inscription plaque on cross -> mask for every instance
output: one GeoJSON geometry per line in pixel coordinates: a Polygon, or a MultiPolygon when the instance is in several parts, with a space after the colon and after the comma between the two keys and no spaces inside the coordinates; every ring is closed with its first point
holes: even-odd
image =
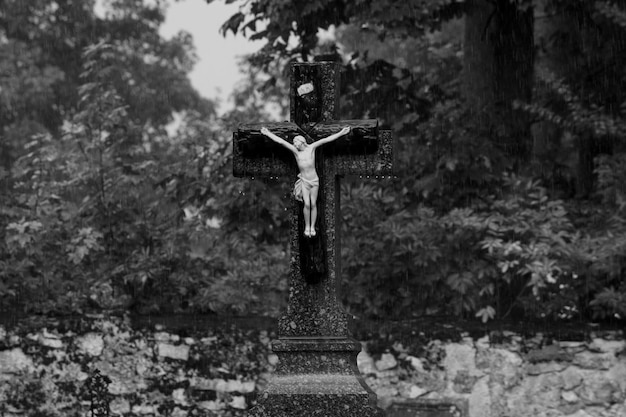
{"type": "Polygon", "coordinates": [[[316,149],[315,169],[319,177],[318,214],[315,234],[306,233],[303,205],[294,198],[291,210],[291,271],[287,311],[278,320],[278,340],[272,341],[272,350],[280,357],[277,368],[252,415],[277,417],[284,416],[327,415],[340,416],[347,415],[377,416],[381,413],[375,406],[375,397],[360,377],[356,364],[356,356],[360,350],[360,344],[349,338],[348,316],[338,304],[336,292],[340,271],[340,206],[339,191],[340,177],[346,175],[373,176],[390,176],[392,165],[392,139],[390,131],[379,130],[377,120],[338,120],[339,70],[335,62],[291,64],[290,109],[291,122],[241,124],[233,136],[233,172],[238,177],[280,177],[295,181],[299,171],[294,154],[261,132],[263,127],[290,144],[297,135],[303,137],[311,144],[337,134],[345,128],[350,128],[350,132],[316,149]],[[293,401],[300,405],[295,410],[293,401]]]}

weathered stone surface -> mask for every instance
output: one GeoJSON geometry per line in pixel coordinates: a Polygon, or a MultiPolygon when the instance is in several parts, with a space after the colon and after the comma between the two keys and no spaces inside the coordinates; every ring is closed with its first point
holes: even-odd
{"type": "Polygon", "coordinates": [[[143,358],[138,360],[135,366],[135,370],[137,374],[137,375],[142,376],[150,369],[150,365],[151,365],[147,358],[143,358]]]}
{"type": "Polygon", "coordinates": [[[622,358],[619,362],[613,365],[607,372],[607,378],[615,382],[619,386],[622,393],[626,393],[626,358],[622,358]]]}
{"type": "Polygon", "coordinates": [[[475,359],[476,368],[480,370],[486,370],[491,367],[492,357],[492,350],[488,348],[477,348],[475,359]]]}
{"type": "Polygon", "coordinates": [[[570,415],[575,413],[580,410],[583,409],[584,405],[583,403],[579,401],[572,403],[568,403],[562,400],[561,404],[558,405],[557,410],[562,414],[560,415],[570,416],[570,415]]]}
{"type": "Polygon", "coordinates": [[[210,379],[197,377],[191,381],[191,386],[199,390],[213,390],[219,392],[226,392],[231,393],[236,392],[244,394],[245,393],[250,393],[254,391],[256,387],[256,383],[253,381],[227,380],[220,378],[210,379]]]}
{"type": "Polygon", "coordinates": [[[146,389],[147,385],[145,381],[141,379],[126,378],[122,375],[111,373],[107,373],[107,376],[111,379],[111,383],[109,384],[108,389],[109,393],[116,396],[129,394],[137,392],[146,389]]]}
{"type": "Polygon", "coordinates": [[[562,379],[559,374],[551,373],[543,374],[536,377],[530,377],[526,378],[526,386],[527,394],[535,404],[540,405],[546,408],[550,408],[559,403],[562,383],[562,379]]]}
{"type": "Polygon", "coordinates": [[[190,414],[184,409],[182,409],[178,407],[174,407],[174,408],[172,411],[171,417],[186,417],[190,414]]]}
{"type": "MultiPolygon", "coordinates": [[[[395,398],[416,399],[472,399],[472,417],[570,417],[574,415],[597,417],[626,417],[626,355],[609,356],[615,361],[608,369],[582,368],[577,364],[558,361],[536,362],[532,366],[568,365],[563,370],[533,375],[527,373],[528,363],[524,361],[524,353],[509,351],[506,342],[476,349],[476,358],[480,357],[482,377],[477,378],[469,393],[459,389],[459,380],[470,374],[455,361],[457,389],[451,384],[450,373],[444,369],[445,355],[436,354],[450,342],[430,341],[420,347],[407,349],[407,355],[399,358],[406,349],[396,346],[390,348],[400,365],[384,371],[377,370],[371,357],[364,351],[359,356],[359,363],[367,363],[371,372],[366,380],[380,397],[379,404],[387,406],[394,403],[395,398]],[[409,365],[411,355],[422,364],[420,371],[409,365]]],[[[139,400],[141,404],[159,406],[153,398],[159,398],[177,406],[170,412],[171,416],[186,417],[201,400],[205,410],[213,409],[215,414],[237,413],[244,406],[250,406],[251,394],[263,386],[271,377],[268,373],[259,377],[259,387],[252,381],[225,378],[201,379],[193,367],[186,374],[176,375],[177,371],[187,370],[187,366],[181,367],[179,362],[160,360],[160,356],[147,354],[154,345],[151,335],[139,333],[131,335],[127,343],[110,336],[103,353],[90,363],[112,379],[109,392],[116,395],[111,405],[112,415],[119,416],[130,413],[139,400]],[[180,382],[188,380],[191,389],[178,387],[168,394],[157,390],[162,386],[160,379],[166,375],[180,382]],[[201,390],[203,395],[195,395],[196,389],[201,390]]],[[[36,332],[23,339],[23,347],[0,351],[0,408],[6,404],[7,395],[13,395],[17,392],[14,388],[30,378],[41,383],[47,400],[55,404],[67,383],[84,381],[87,375],[77,362],[72,363],[74,348],[78,348],[82,337],[63,333],[64,349],[40,349],[39,344],[40,333],[36,332]],[[18,362],[26,362],[26,366],[18,366],[18,362]]],[[[309,349],[323,361],[332,359],[322,359],[326,350],[309,340],[285,350],[284,355],[305,355],[297,347],[309,349]]],[[[602,358],[617,350],[612,348],[606,353],[597,346],[582,343],[577,348],[602,358]]],[[[365,343],[345,344],[332,343],[346,350],[345,355],[353,355],[365,343]],[[345,348],[354,346],[354,351],[345,348]]],[[[24,416],[30,411],[8,405],[4,411],[7,416],[24,416]]],[[[219,338],[211,337],[208,344],[216,348],[221,343],[219,338]]],[[[464,339],[459,345],[471,345],[470,340],[464,339]]],[[[363,402],[370,406],[365,394],[363,402]]],[[[9,332],[6,339],[15,336],[9,332]]]]}
{"type": "Polygon", "coordinates": [[[198,405],[200,409],[211,411],[218,411],[223,410],[226,406],[227,405],[220,401],[210,400],[208,401],[204,401],[198,402],[198,405]]]}
{"type": "Polygon", "coordinates": [[[354,374],[356,369],[356,357],[361,348],[360,343],[347,338],[284,338],[273,341],[272,350],[278,355],[279,359],[276,371],[278,373],[294,373],[298,374],[323,373],[354,374]]]}
{"type": "Polygon", "coordinates": [[[574,403],[579,401],[579,397],[574,392],[570,391],[564,391],[561,393],[561,397],[565,402],[570,403],[574,403]]]}
{"type": "Polygon", "coordinates": [[[459,370],[456,374],[453,380],[453,390],[458,393],[468,393],[472,392],[472,390],[479,376],[470,375],[469,371],[465,370],[459,370]]]}
{"type": "Polygon", "coordinates": [[[186,406],[189,405],[186,394],[185,393],[185,389],[183,388],[177,388],[179,389],[174,389],[172,392],[172,400],[177,404],[186,406]]]}
{"type": "Polygon", "coordinates": [[[479,350],[485,350],[490,348],[491,346],[490,339],[488,335],[486,335],[474,341],[474,343],[475,347],[479,350]]]}
{"type": "Polygon", "coordinates": [[[560,349],[558,345],[552,344],[553,345],[548,345],[538,349],[534,349],[530,350],[526,356],[526,360],[531,363],[545,362],[552,361],[563,361],[567,362],[572,360],[572,355],[560,349]]]}
{"type": "Polygon", "coordinates": [[[567,416],[568,417],[595,417],[593,416],[592,416],[584,410],[581,409],[574,413],[567,416]]]}
{"type": "Polygon", "coordinates": [[[212,336],[208,337],[204,337],[200,339],[200,342],[205,345],[210,345],[214,344],[217,340],[218,338],[215,336],[212,336]]]}
{"type": "Polygon", "coordinates": [[[101,355],[104,348],[104,341],[102,335],[94,333],[88,333],[78,338],[76,342],[78,347],[79,351],[83,353],[93,357],[97,357],[101,355]]]}
{"type": "Polygon", "coordinates": [[[622,351],[626,348],[626,342],[623,340],[606,340],[599,338],[594,338],[589,346],[590,350],[596,350],[602,352],[616,354],[622,351]]]}
{"type": "Polygon", "coordinates": [[[382,417],[381,411],[376,408],[373,396],[365,390],[361,384],[351,375],[305,374],[298,375],[286,375],[274,376],[272,383],[259,399],[259,404],[251,411],[250,416],[267,417],[289,417],[295,414],[305,417],[322,416],[345,417],[361,416],[365,417],[374,416],[382,417]]]}
{"type": "Polygon", "coordinates": [[[468,417],[468,405],[466,400],[462,399],[441,398],[442,399],[394,400],[386,411],[386,416],[390,417],[468,417]]]}
{"type": "Polygon", "coordinates": [[[357,356],[357,366],[361,375],[365,375],[374,374],[377,372],[373,359],[366,351],[362,350],[357,356]]]}
{"type": "Polygon", "coordinates": [[[587,405],[595,405],[612,404],[617,402],[623,398],[623,394],[615,382],[607,379],[607,374],[601,373],[603,374],[587,372],[583,379],[583,382],[575,391],[582,401],[587,405]]]}
{"type": "Polygon", "coordinates": [[[29,356],[25,355],[21,348],[15,348],[10,350],[0,351],[0,378],[8,378],[13,377],[8,374],[17,374],[23,370],[32,369],[33,365],[33,361],[29,356]]]}
{"type": "Polygon", "coordinates": [[[414,385],[410,387],[408,394],[408,398],[413,399],[417,398],[427,393],[428,391],[416,385],[414,385]]]}
{"type": "Polygon", "coordinates": [[[351,129],[351,134],[340,141],[325,145],[324,152],[346,156],[359,155],[359,158],[348,158],[358,164],[353,169],[363,166],[363,156],[377,153],[379,144],[378,133],[378,121],[374,119],[367,120],[348,120],[336,121],[332,120],[318,123],[305,133],[297,124],[284,122],[278,123],[249,123],[240,125],[232,146],[241,148],[241,159],[246,162],[247,172],[243,173],[235,170],[235,175],[239,176],[248,175],[276,175],[275,171],[283,171],[279,167],[284,163],[290,166],[294,165],[293,156],[285,149],[260,133],[261,127],[265,127],[290,143],[296,135],[307,135],[313,138],[320,138],[330,136],[348,125],[351,129]],[[271,172],[263,173],[259,168],[266,165],[271,172]],[[262,165],[263,158],[267,158],[269,163],[262,165]]]}
{"type": "MultiPolygon", "coordinates": [[[[375,398],[358,374],[357,355],[361,348],[360,344],[348,338],[348,314],[343,311],[337,300],[336,290],[339,280],[340,235],[337,222],[339,211],[339,175],[350,173],[366,175],[391,173],[391,136],[389,132],[378,139],[378,121],[338,121],[339,85],[339,69],[336,63],[296,63],[291,66],[290,111],[292,123],[273,124],[269,128],[280,133],[288,140],[296,134],[307,136],[309,141],[319,139],[337,131],[347,124],[354,128],[343,144],[321,148],[315,157],[320,179],[318,206],[318,235],[314,238],[303,237],[303,211],[298,202],[293,201],[291,212],[291,267],[288,309],[278,320],[279,338],[270,345],[278,357],[277,367],[256,407],[251,412],[251,416],[319,416],[378,415],[375,398]],[[307,94],[296,93],[300,87],[306,87],[307,94]]],[[[245,125],[234,134],[233,157],[234,174],[239,176],[252,175],[275,176],[293,173],[295,177],[293,156],[271,144],[265,144],[255,139],[262,124],[245,125]],[[249,147],[264,146],[263,150],[251,152],[249,147]]]]}
{"type": "Polygon", "coordinates": [[[424,366],[422,360],[414,356],[407,356],[404,360],[408,361],[413,369],[419,372],[424,372],[424,366]]]}
{"type": "Polygon", "coordinates": [[[626,416],[626,403],[621,403],[623,404],[615,404],[609,408],[606,412],[606,417],[619,417],[626,416]]]}
{"type": "Polygon", "coordinates": [[[383,371],[395,368],[397,366],[397,362],[393,354],[389,353],[383,353],[380,359],[375,362],[376,369],[380,371],[383,371]]]}
{"type": "Polygon", "coordinates": [[[472,390],[468,400],[469,406],[469,416],[497,417],[499,416],[492,416],[491,409],[491,397],[489,393],[488,377],[482,377],[477,381],[472,390]]]}
{"type": "Polygon", "coordinates": [[[393,385],[379,385],[377,386],[372,386],[373,390],[377,397],[379,407],[386,409],[389,405],[393,398],[397,397],[399,395],[399,391],[397,387],[393,385]]]}
{"type": "MultiPolygon", "coordinates": [[[[391,133],[381,133],[375,152],[351,152],[344,154],[333,152],[332,147],[327,151],[322,147],[316,157],[320,174],[320,188],[318,202],[318,238],[305,240],[302,236],[302,210],[298,203],[292,204],[291,275],[289,285],[289,310],[279,318],[279,332],[281,337],[347,337],[348,315],[337,305],[335,289],[339,278],[338,263],[340,237],[336,230],[336,214],[338,207],[338,175],[352,173],[363,175],[391,175],[392,151],[391,133]]],[[[301,134],[304,129],[317,139],[341,125],[344,121],[338,121],[338,103],[339,69],[332,63],[293,64],[291,74],[291,90],[303,84],[310,83],[315,86],[312,97],[302,97],[291,91],[291,123],[272,124],[271,128],[285,135],[301,134]],[[313,122],[312,116],[320,118],[313,122]]],[[[295,179],[293,156],[287,152],[285,161],[278,155],[259,159],[246,157],[240,145],[244,141],[250,142],[246,137],[246,132],[256,132],[261,124],[255,124],[235,134],[233,154],[234,175],[276,176],[290,174],[295,179]]],[[[345,125],[364,125],[346,138],[346,142],[360,142],[359,135],[363,133],[372,140],[378,134],[377,121],[345,121],[345,125]]]]}
{"type": "Polygon", "coordinates": [[[77,381],[82,382],[87,380],[89,376],[87,373],[82,371],[80,364],[73,362],[68,364],[61,369],[59,369],[59,382],[68,382],[72,383],[77,381]]]}
{"type": "Polygon", "coordinates": [[[586,347],[586,343],[585,342],[577,341],[559,341],[559,345],[561,348],[570,349],[584,348],[586,347]]]}
{"type": "Polygon", "coordinates": [[[272,366],[277,366],[278,362],[279,364],[279,359],[278,355],[274,354],[269,354],[267,359],[269,364],[272,366]]]}
{"type": "Polygon", "coordinates": [[[577,387],[582,383],[583,377],[580,372],[576,367],[570,366],[564,370],[561,374],[563,381],[563,390],[571,390],[577,387]]]}
{"type": "Polygon", "coordinates": [[[502,349],[492,349],[490,357],[492,358],[491,361],[490,371],[492,380],[502,383],[505,389],[507,389],[517,385],[522,377],[523,361],[519,354],[502,349]]]}
{"type": "Polygon", "coordinates": [[[447,371],[450,380],[453,380],[459,371],[465,371],[470,375],[483,375],[482,371],[476,368],[475,360],[476,350],[473,346],[466,344],[451,343],[445,346],[445,357],[443,361],[443,366],[447,371]]]}
{"type": "Polygon", "coordinates": [[[131,412],[131,408],[130,404],[128,400],[122,397],[115,397],[110,404],[110,412],[115,416],[121,416],[131,412]]]}
{"type": "Polygon", "coordinates": [[[229,406],[236,409],[242,410],[247,408],[245,397],[240,395],[238,396],[232,396],[232,398],[230,402],[229,401],[229,406]]]}
{"type": "Polygon", "coordinates": [[[588,369],[598,369],[605,370],[610,368],[616,361],[615,354],[613,353],[597,353],[586,351],[582,351],[584,352],[577,353],[574,358],[573,363],[583,368],[588,369]]]}
{"type": "Polygon", "coordinates": [[[171,336],[168,332],[158,331],[160,332],[155,332],[153,336],[154,340],[158,342],[167,342],[171,341],[171,336]]]}
{"type": "Polygon", "coordinates": [[[14,334],[10,334],[7,339],[7,347],[13,347],[17,346],[21,343],[21,339],[23,339],[18,335],[14,334]]]}
{"type": "Polygon", "coordinates": [[[253,381],[249,381],[229,380],[226,391],[229,392],[249,393],[254,392],[257,384],[253,381]]]}
{"type": "Polygon", "coordinates": [[[551,362],[546,362],[532,363],[527,366],[527,373],[530,375],[538,375],[546,373],[550,373],[559,372],[566,368],[567,364],[561,362],[549,361],[551,362]]]}
{"type": "Polygon", "coordinates": [[[161,357],[171,358],[176,360],[187,361],[189,356],[189,349],[190,349],[188,345],[175,345],[164,343],[159,343],[157,346],[158,355],[161,357]]]}
{"type": "Polygon", "coordinates": [[[196,390],[214,390],[215,388],[215,380],[202,377],[197,377],[197,376],[190,379],[190,387],[194,388],[196,390]]]}
{"type": "Polygon", "coordinates": [[[39,339],[39,343],[43,346],[55,349],[61,349],[65,346],[64,345],[62,341],[58,336],[50,334],[46,334],[48,335],[41,335],[39,339]]]}
{"type": "Polygon", "coordinates": [[[149,415],[147,414],[153,415],[157,413],[157,406],[153,405],[147,405],[142,404],[138,405],[133,405],[132,408],[132,413],[142,415],[149,415]]]}

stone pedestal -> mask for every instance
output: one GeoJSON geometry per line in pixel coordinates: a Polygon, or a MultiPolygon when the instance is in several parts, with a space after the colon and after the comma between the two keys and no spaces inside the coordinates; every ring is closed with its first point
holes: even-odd
{"type": "Polygon", "coordinates": [[[279,356],[279,364],[266,389],[257,400],[258,404],[249,415],[257,417],[314,417],[338,417],[371,416],[382,417],[384,412],[376,407],[376,397],[363,380],[356,367],[356,357],[361,349],[360,343],[346,338],[289,338],[276,340],[272,345],[272,349],[279,356]]]}

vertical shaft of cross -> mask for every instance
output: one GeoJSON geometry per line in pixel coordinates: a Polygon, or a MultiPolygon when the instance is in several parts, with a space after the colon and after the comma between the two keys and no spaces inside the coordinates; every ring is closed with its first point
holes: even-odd
{"type": "MultiPolygon", "coordinates": [[[[318,210],[318,236],[313,240],[302,235],[302,209],[300,204],[295,202],[292,208],[292,219],[299,219],[292,227],[291,238],[292,268],[288,310],[279,320],[279,334],[280,338],[299,337],[348,337],[347,316],[339,307],[336,297],[337,274],[337,246],[339,242],[335,209],[338,199],[337,179],[332,157],[327,155],[322,148],[317,151],[316,159],[317,165],[316,169],[320,176],[320,188],[317,202],[318,210]],[[319,283],[311,286],[303,276],[301,256],[311,256],[319,262],[323,262],[323,274],[319,283]]],[[[311,132],[318,124],[338,118],[338,95],[339,73],[335,63],[325,63],[317,65],[301,64],[294,64],[291,69],[291,119],[306,132],[311,132]],[[313,91],[304,97],[297,95],[298,86],[313,84],[313,91]]]]}
{"type": "Polygon", "coordinates": [[[234,135],[233,169],[236,176],[257,176],[287,175],[293,171],[294,157],[272,142],[266,142],[261,134],[261,128],[267,128],[289,143],[295,135],[303,134],[316,141],[335,133],[349,125],[353,132],[331,144],[325,143],[316,151],[316,171],[319,177],[317,236],[309,237],[303,234],[303,211],[301,203],[294,199],[291,210],[291,270],[287,311],[279,318],[279,339],[272,341],[272,350],[278,355],[279,363],[257,405],[249,413],[256,417],[295,417],[322,416],[345,417],[379,417],[383,414],[376,406],[376,397],[365,384],[356,365],[356,357],[361,348],[360,344],[349,337],[348,316],[341,308],[337,299],[337,285],[340,278],[340,220],[339,177],[345,174],[368,175],[391,175],[391,134],[385,130],[379,133],[377,120],[338,120],[339,68],[334,62],[291,64],[291,123],[255,124],[241,125],[234,135]]]}

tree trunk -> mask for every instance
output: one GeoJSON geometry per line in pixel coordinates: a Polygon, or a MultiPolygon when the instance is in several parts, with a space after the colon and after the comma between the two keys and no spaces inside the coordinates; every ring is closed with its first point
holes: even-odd
{"type": "MultiPolygon", "coordinates": [[[[537,57],[537,69],[542,72],[549,72],[559,79],[564,79],[578,98],[587,106],[599,92],[605,92],[602,102],[596,104],[615,110],[623,100],[622,74],[621,65],[614,71],[614,57],[620,54],[619,46],[625,43],[614,38],[614,34],[620,35],[622,31],[606,26],[598,25],[593,19],[593,5],[580,1],[573,1],[564,6],[550,8],[550,0],[539,0],[537,6],[535,35],[539,45],[537,57]]],[[[535,153],[540,154],[542,144],[555,150],[556,158],[545,158],[545,165],[559,163],[562,167],[553,167],[554,171],[564,171],[569,178],[564,178],[575,185],[575,195],[580,198],[587,198],[592,194],[595,180],[594,173],[594,158],[601,154],[612,154],[617,138],[594,138],[591,132],[577,132],[571,147],[563,143],[563,131],[548,121],[536,123],[544,128],[535,130],[535,153]]],[[[563,103],[557,108],[553,102],[552,110],[568,112],[563,103]]]]}
{"type": "Polygon", "coordinates": [[[528,102],[532,96],[534,54],[533,33],[533,16],[532,9],[522,10],[507,0],[471,0],[466,18],[464,52],[464,71],[462,81],[462,88],[466,101],[478,124],[480,131],[485,132],[513,159],[512,169],[518,170],[529,159],[532,147],[529,118],[524,114],[512,108],[512,102],[517,99],[528,102]]]}
{"type": "MultiPolygon", "coordinates": [[[[532,10],[521,11],[508,0],[470,0],[466,17],[464,47],[464,66],[462,78],[462,90],[472,118],[475,122],[479,137],[485,137],[494,142],[505,154],[509,163],[507,168],[517,172],[528,169],[532,148],[532,142],[530,128],[530,117],[526,114],[513,109],[512,104],[514,100],[529,102],[532,96],[534,53],[533,17],[532,10]]],[[[525,279],[519,278],[508,284],[502,283],[498,289],[499,299],[497,315],[518,314],[517,310],[512,310],[520,293],[527,283],[525,279]]]]}

